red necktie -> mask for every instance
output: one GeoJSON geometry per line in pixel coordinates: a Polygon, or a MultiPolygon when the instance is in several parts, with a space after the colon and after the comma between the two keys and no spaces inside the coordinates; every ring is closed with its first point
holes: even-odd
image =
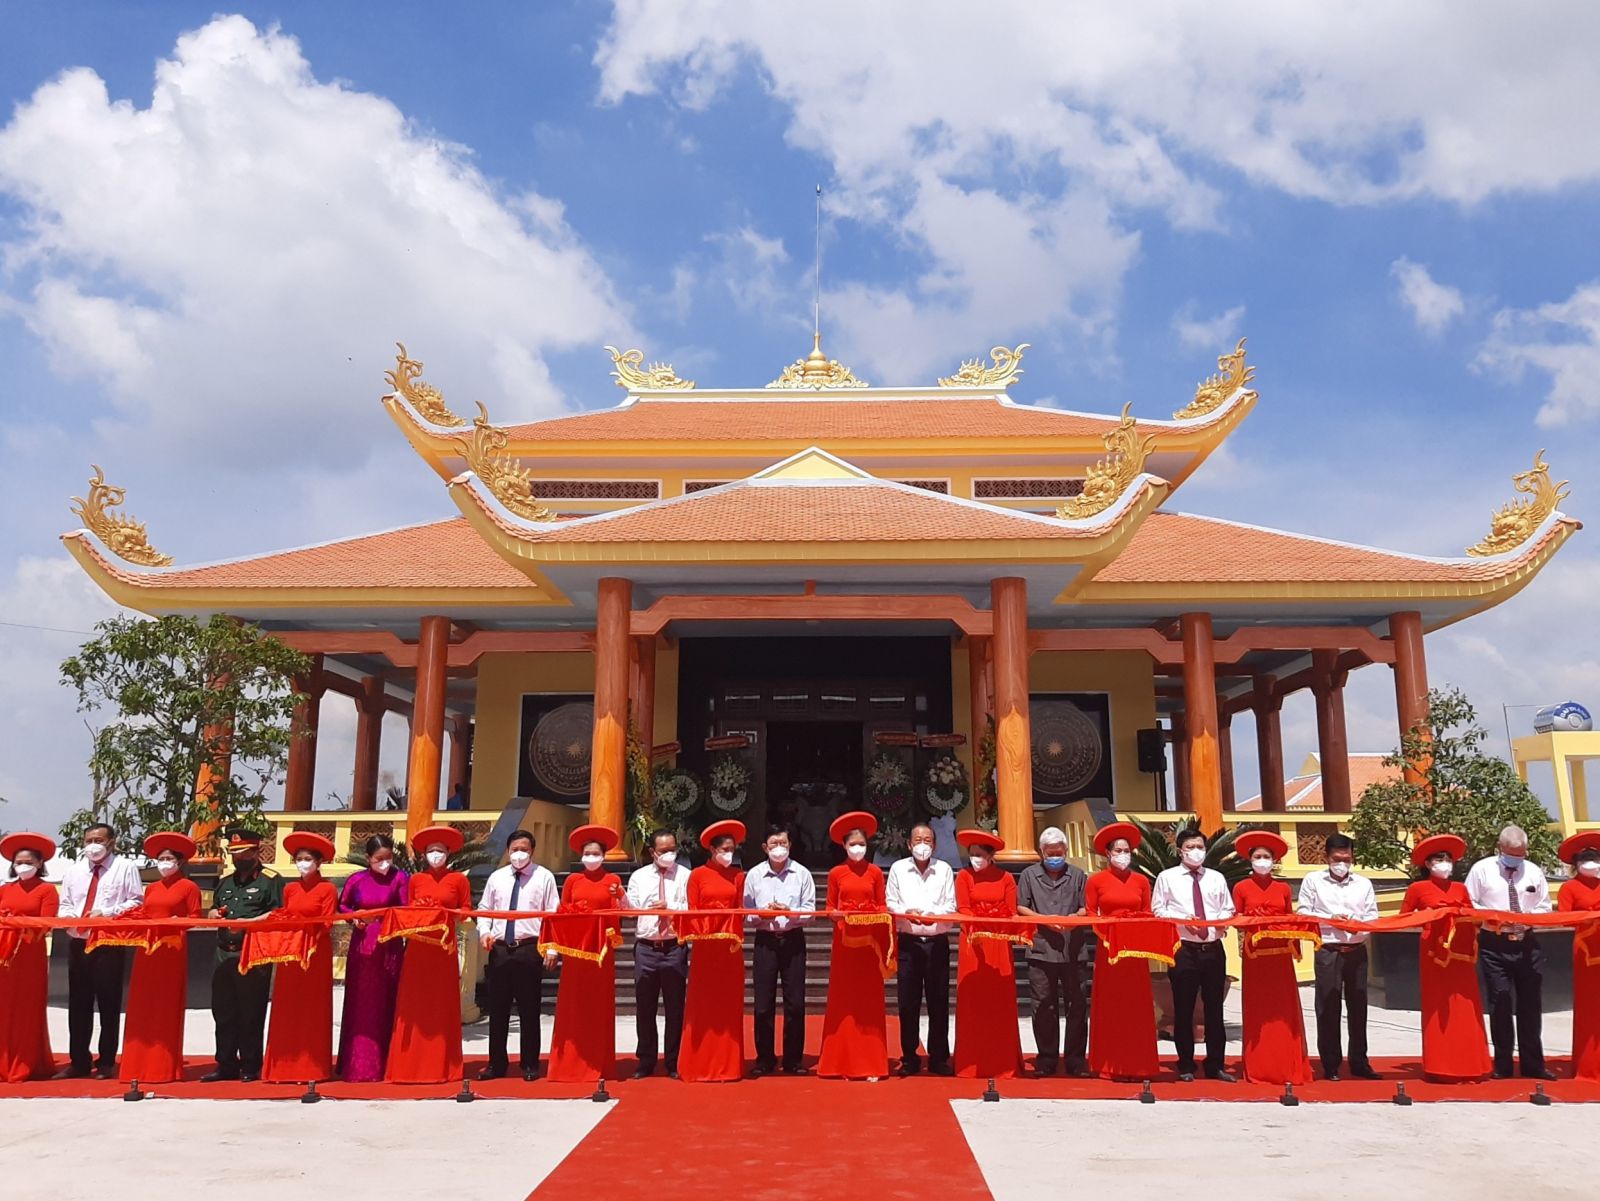
{"type": "Polygon", "coordinates": [[[102,868],[102,864],[94,864],[91,869],[91,879],[86,896],[83,911],[83,916],[91,916],[97,896],[99,877],[102,868]]]}
{"type": "MultiPolygon", "coordinates": [[[[1191,869],[1193,888],[1193,908],[1195,916],[1203,919],[1206,915],[1201,880],[1201,871],[1197,869],[1191,869]]],[[[1190,927],[1206,941],[1209,941],[1210,933],[1209,926],[1190,927]]]]}

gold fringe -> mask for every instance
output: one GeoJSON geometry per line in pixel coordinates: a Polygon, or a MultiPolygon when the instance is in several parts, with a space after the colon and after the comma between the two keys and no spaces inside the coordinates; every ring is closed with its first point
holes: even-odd
{"type": "Polygon", "coordinates": [[[542,942],[537,945],[541,955],[547,955],[553,952],[564,957],[568,957],[603,965],[612,948],[609,942],[598,953],[564,946],[560,944],[542,942]]]}
{"type": "Polygon", "coordinates": [[[1181,943],[1180,939],[1174,946],[1173,952],[1169,955],[1158,952],[1154,952],[1135,950],[1125,950],[1113,955],[1108,955],[1108,965],[1114,965],[1125,959],[1137,959],[1155,961],[1163,964],[1168,967],[1174,966],[1176,953],[1181,943]]]}
{"type": "Polygon", "coordinates": [[[883,979],[888,980],[897,974],[897,940],[892,929],[894,918],[892,914],[872,912],[868,913],[850,912],[844,914],[844,925],[840,929],[842,945],[854,948],[869,948],[875,952],[883,979]],[[883,945],[868,933],[849,931],[850,926],[866,927],[879,926],[890,926],[889,936],[883,945]]]}
{"type": "MultiPolygon", "coordinates": [[[[415,926],[393,931],[387,934],[380,933],[378,942],[383,943],[399,938],[409,939],[415,937],[432,934],[444,935],[453,931],[453,927],[448,922],[436,925],[415,926]]],[[[424,940],[441,947],[446,945],[445,939],[441,936],[437,941],[429,939],[424,940]]]]}

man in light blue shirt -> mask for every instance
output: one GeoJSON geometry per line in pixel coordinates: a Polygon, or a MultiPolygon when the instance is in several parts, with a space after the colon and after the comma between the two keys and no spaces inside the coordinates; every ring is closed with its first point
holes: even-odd
{"type": "Polygon", "coordinates": [[[790,860],[791,834],[787,826],[775,825],[769,828],[764,844],[767,859],[746,872],[744,908],[782,911],[771,916],[746,918],[756,928],[753,959],[756,1063],[751,1074],[757,1077],[770,1074],[779,1066],[774,1047],[778,986],[781,978],[783,995],[783,1072],[795,1075],[808,1074],[803,1062],[806,954],[804,927],[816,909],[815,883],[810,870],[790,860]]]}

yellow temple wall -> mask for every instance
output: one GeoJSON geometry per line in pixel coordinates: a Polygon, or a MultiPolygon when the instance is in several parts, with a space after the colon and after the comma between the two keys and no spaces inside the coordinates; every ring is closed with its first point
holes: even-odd
{"type": "Polygon", "coordinates": [[[1109,694],[1113,784],[1113,802],[1118,809],[1152,809],[1156,804],[1155,776],[1139,771],[1136,730],[1157,725],[1154,667],[1148,655],[1141,651],[1115,651],[1107,652],[1039,652],[1030,657],[1029,692],[1101,692],[1109,694]]]}

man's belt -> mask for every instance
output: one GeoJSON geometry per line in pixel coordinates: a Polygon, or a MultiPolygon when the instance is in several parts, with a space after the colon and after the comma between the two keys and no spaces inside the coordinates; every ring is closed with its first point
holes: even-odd
{"type": "Polygon", "coordinates": [[[676,937],[656,938],[647,938],[641,937],[636,939],[636,942],[647,943],[658,948],[670,947],[678,945],[681,940],[676,937]]]}
{"type": "Polygon", "coordinates": [[[1365,949],[1367,943],[1361,942],[1340,943],[1336,942],[1324,942],[1320,944],[1320,949],[1334,951],[1342,954],[1351,952],[1358,949],[1365,949]]]}

